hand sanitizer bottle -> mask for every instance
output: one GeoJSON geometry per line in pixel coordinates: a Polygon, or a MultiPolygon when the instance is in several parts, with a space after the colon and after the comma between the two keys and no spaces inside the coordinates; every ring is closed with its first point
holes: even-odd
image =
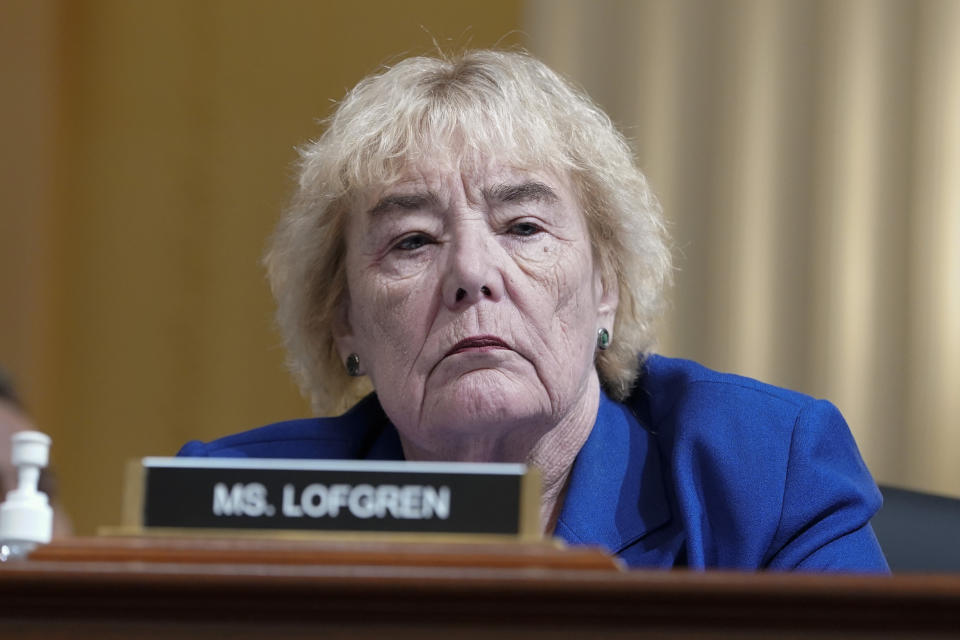
{"type": "Polygon", "coordinates": [[[12,435],[12,461],[18,472],[18,487],[7,493],[6,500],[0,507],[0,561],[27,556],[38,544],[49,544],[52,534],[53,513],[46,494],[38,490],[39,471],[47,465],[51,440],[47,435],[36,431],[21,431],[12,435]]]}

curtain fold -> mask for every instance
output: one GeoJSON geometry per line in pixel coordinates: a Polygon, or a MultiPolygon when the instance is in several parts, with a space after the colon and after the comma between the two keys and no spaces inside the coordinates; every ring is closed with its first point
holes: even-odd
{"type": "Polygon", "coordinates": [[[803,2],[772,0],[578,1],[528,0],[525,20],[531,51],[587,89],[628,135],[672,225],[677,271],[671,306],[663,321],[661,351],[832,399],[844,412],[874,474],[882,481],[960,496],[960,466],[952,461],[960,447],[960,155],[960,3],[949,1],[854,0],[803,2]]]}

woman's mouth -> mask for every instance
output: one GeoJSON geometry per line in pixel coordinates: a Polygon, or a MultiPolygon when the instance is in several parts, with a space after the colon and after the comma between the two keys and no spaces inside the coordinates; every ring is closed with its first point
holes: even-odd
{"type": "Polygon", "coordinates": [[[483,352],[498,349],[510,349],[509,345],[499,338],[491,335],[484,335],[480,336],[473,336],[460,341],[453,346],[446,354],[445,357],[459,353],[474,352],[483,352]]]}

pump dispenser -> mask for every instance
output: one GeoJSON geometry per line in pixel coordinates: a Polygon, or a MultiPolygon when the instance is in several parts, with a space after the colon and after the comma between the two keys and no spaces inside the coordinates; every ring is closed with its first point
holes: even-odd
{"type": "Polygon", "coordinates": [[[21,431],[12,435],[11,457],[18,474],[18,487],[7,493],[6,500],[0,507],[0,560],[5,560],[10,556],[26,555],[39,544],[49,543],[52,535],[53,513],[46,494],[37,489],[41,469],[47,465],[51,440],[47,435],[37,431],[21,431]]]}

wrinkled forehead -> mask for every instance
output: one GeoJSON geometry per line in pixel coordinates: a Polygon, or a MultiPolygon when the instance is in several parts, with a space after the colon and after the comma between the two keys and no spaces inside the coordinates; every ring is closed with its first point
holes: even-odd
{"type": "Polygon", "coordinates": [[[535,166],[521,158],[505,153],[475,154],[467,155],[441,152],[409,159],[385,177],[383,182],[372,184],[358,192],[357,203],[361,210],[369,210],[375,203],[386,195],[418,194],[445,195],[451,188],[456,191],[462,188],[468,199],[477,199],[490,196],[495,191],[509,186],[532,185],[543,185],[545,192],[556,192],[571,200],[575,199],[574,191],[565,172],[551,167],[535,166]]]}

